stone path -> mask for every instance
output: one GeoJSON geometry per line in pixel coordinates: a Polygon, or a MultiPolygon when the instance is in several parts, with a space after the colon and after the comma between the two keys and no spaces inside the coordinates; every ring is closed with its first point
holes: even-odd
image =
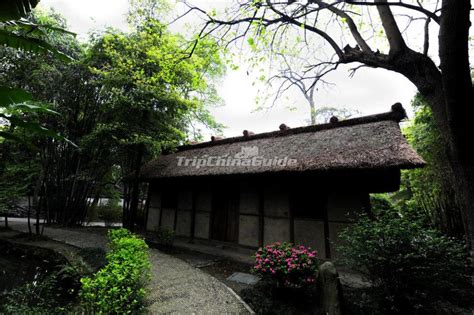
{"type": "MultiPolygon", "coordinates": [[[[252,312],[247,305],[229,288],[217,279],[179,259],[161,252],[155,249],[150,249],[150,259],[152,263],[152,278],[148,286],[147,308],[150,314],[165,313],[182,314],[199,313],[220,313],[247,314],[252,312]]],[[[89,247],[106,247],[106,238],[101,234],[46,227],[44,234],[52,239],[82,248],[89,247]]],[[[26,222],[20,220],[10,221],[10,228],[27,232],[26,222]]]]}

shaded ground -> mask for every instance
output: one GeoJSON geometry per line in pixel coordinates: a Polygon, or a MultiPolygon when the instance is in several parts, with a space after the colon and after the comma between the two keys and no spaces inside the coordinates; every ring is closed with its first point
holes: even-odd
{"type": "MultiPolygon", "coordinates": [[[[235,293],[221,282],[207,273],[176,257],[166,254],[155,249],[150,249],[150,259],[152,263],[152,278],[148,286],[147,308],[150,313],[249,313],[251,312],[235,293]]],[[[94,228],[78,229],[63,229],[46,227],[44,233],[47,237],[81,248],[100,247],[106,249],[105,229],[94,228]]],[[[28,227],[23,221],[12,221],[9,226],[13,229],[26,232],[28,227]]]]}
{"type": "Polygon", "coordinates": [[[192,266],[201,270],[211,275],[220,281],[240,295],[242,290],[250,288],[251,286],[226,279],[236,272],[249,273],[252,266],[251,264],[236,261],[225,257],[203,253],[186,249],[186,248],[175,247],[171,250],[168,250],[167,253],[186,262],[192,266]]]}

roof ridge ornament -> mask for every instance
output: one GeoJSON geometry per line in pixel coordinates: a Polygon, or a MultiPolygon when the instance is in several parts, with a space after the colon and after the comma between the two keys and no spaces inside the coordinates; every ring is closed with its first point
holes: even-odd
{"type": "Polygon", "coordinates": [[[215,136],[211,136],[211,141],[198,143],[193,145],[185,145],[177,147],[177,151],[183,151],[191,149],[208,147],[211,146],[229,144],[237,142],[242,142],[266,138],[280,137],[302,133],[311,133],[336,128],[342,128],[384,121],[393,121],[398,123],[407,117],[406,112],[401,103],[396,103],[391,106],[391,110],[387,112],[342,120],[332,121],[328,123],[306,126],[291,128],[284,124],[279,125],[279,130],[255,134],[251,134],[247,129],[248,135],[227,138],[215,136]]]}
{"type": "Polygon", "coordinates": [[[399,121],[404,120],[402,119],[408,118],[407,114],[401,103],[397,102],[391,106],[391,111],[399,116],[399,121]]]}

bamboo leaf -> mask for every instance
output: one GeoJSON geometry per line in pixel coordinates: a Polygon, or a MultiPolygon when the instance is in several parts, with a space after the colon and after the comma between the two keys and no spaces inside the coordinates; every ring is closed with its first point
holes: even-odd
{"type": "Polygon", "coordinates": [[[47,105],[41,103],[36,102],[32,103],[16,103],[9,106],[9,109],[14,110],[18,110],[24,112],[29,112],[44,113],[48,114],[59,115],[59,113],[53,110],[49,109],[47,105]]]}
{"type": "Polygon", "coordinates": [[[18,28],[22,30],[26,33],[31,34],[45,35],[45,32],[43,30],[53,31],[60,34],[65,34],[69,35],[76,36],[77,34],[63,28],[51,25],[45,24],[40,24],[34,23],[26,19],[19,19],[21,20],[16,20],[5,22],[4,23],[5,26],[18,28]]]}
{"type": "Polygon", "coordinates": [[[0,131],[0,138],[5,138],[3,139],[11,140],[17,142],[23,142],[23,139],[20,137],[19,137],[12,133],[3,131],[0,131]]]}
{"type": "Polygon", "coordinates": [[[71,61],[74,59],[69,56],[61,52],[54,47],[48,43],[42,40],[35,38],[27,37],[20,35],[15,34],[11,32],[0,29],[0,45],[4,45],[13,48],[20,49],[26,51],[37,53],[51,53],[57,58],[64,61],[71,61]]]}
{"type": "Polygon", "coordinates": [[[31,94],[26,91],[22,89],[14,88],[9,88],[0,86],[0,107],[7,107],[13,104],[18,103],[25,103],[32,100],[32,98],[31,94]]]}
{"type": "Polygon", "coordinates": [[[0,22],[12,20],[17,20],[23,17],[27,16],[28,13],[30,13],[32,9],[36,7],[40,0],[2,0],[0,3],[0,22]]]}

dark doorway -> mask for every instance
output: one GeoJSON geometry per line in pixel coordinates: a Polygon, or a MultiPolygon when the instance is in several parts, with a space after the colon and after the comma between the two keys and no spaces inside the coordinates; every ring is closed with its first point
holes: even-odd
{"type": "Polygon", "coordinates": [[[234,190],[230,189],[231,191],[218,190],[214,192],[213,196],[212,205],[211,239],[221,241],[238,243],[239,213],[239,194],[234,190]]]}

